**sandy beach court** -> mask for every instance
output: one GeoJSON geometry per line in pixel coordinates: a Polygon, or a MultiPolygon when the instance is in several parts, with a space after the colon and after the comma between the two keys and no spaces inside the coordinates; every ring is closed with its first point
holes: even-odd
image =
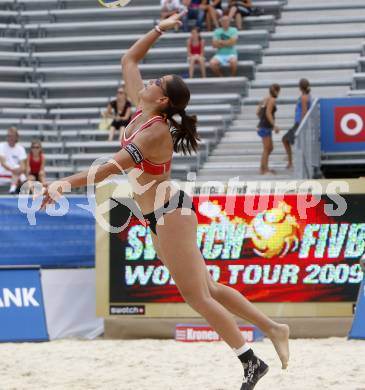
{"type": "MultiPolygon", "coordinates": [[[[207,343],[181,343],[170,340],[106,340],[100,339],[91,341],[69,339],[42,343],[12,343],[0,344],[0,390],[89,390],[93,389],[112,390],[239,390],[243,371],[238,360],[233,353],[223,342],[207,343]]],[[[291,358],[289,368],[286,372],[281,370],[279,362],[269,340],[253,344],[254,351],[270,365],[270,371],[254,390],[365,390],[365,341],[349,341],[343,338],[331,338],[329,339],[300,339],[291,341],[291,358]]]]}

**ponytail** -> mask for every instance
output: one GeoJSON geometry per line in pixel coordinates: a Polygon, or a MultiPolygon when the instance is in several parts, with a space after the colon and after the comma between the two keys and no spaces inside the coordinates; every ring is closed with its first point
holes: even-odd
{"type": "Polygon", "coordinates": [[[302,92],[306,94],[309,94],[311,90],[310,86],[310,82],[306,79],[305,80],[304,78],[299,81],[299,87],[302,92]]]}
{"type": "Polygon", "coordinates": [[[186,114],[185,109],[190,101],[190,91],[181,77],[176,75],[171,75],[171,79],[166,82],[166,94],[169,98],[169,103],[163,112],[170,123],[171,134],[173,139],[174,152],[181,152],[184,154],[190,153],[193,151],[197,151],[198,146],[198,142],[200,139],[197,133],[197,118],[195,115],[191,116],[186,114]],[[176,121],[176,114],[181,115],[181,121],[176,121]]]}
{"type": "Polygon", "coordinates": [[[171,133],[173,140],[173,147],[175,152],[182,152],[184,155],[188,153],[191,154],[192,151],[196,152],[198,147],[198,142],[200,139],[197,132],[197,119],[196,115],[190,116],[186,114],[185,109],[178,113],[180,114],[181,118],[181,122],[179,123],[174,119],[174,115],[170,112],[167,113],[167,119],[169,120],[171,128],[171,133]]]}

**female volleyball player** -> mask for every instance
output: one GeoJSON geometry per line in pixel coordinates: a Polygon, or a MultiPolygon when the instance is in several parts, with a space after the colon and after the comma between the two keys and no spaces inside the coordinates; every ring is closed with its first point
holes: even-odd
{"type": "MultiPolygon", "coordinates": [[[[272,341],[281,360],[283,369],[287,367],[289,356],[288,344],[289,330],[287,326],[278,324],[259,311],[237,291],[212,280],[206,268],[205,263],[197,245],[197,219],[190,199],[185,193],[174,188],[170,179],[171,159],[174,150],[186,152],[197,148],[198,137],[196,129],[196,118],[187,115],[185,111],[190,99],[190,92],[183,80],[176,75],[168,75],[152,81],[144,87],[138,65],[152,46],[165,31],[181,25],[180,19],[183,14],[176,14],[166,19],[136,42],[122,58],[122,70],[127,94],[138,108],[136,114],[126,129],[122,141],[122,148],[113,159],[97,168],[95,174],[95,181],[99,182],[111,175],[137,167],[142,172],[135,187],[134,196],[151,230],[155,247],[159,257],[169,270],[180,292],[188,304],[205,318],[237,354],[244,366],[244,377],[241,390],[253,389],[257,382],[268,371],[268,366],[254,354],[245,342],[232,313],[251,322],[263,330],[272,341]],[[179,124],[175,119],[176,114],[182,118],[179,124]],[[158,191],[159,188],[167,188],[167,191],[158,191]]],[[[45,196],[42,203],[43,207],[61,196],[62,190],[60,182],[51,184],[45,191],[45,196]]],[[[87,185],[88,171],[70,176],[64,179],[68,186],[75,187],[87,185]]]]}

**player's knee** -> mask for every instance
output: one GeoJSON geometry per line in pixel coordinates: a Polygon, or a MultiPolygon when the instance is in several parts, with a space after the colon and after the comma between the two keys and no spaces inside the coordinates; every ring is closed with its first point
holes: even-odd
{"type": "Polygon", "coordinates": [[[211,298],[210,294],[205,294],[200,291],[197,291],[189,289],[181,289],[180,287],[180,291],[186,303],[190,305],[194,310],[198,312],[202,312],[209,302],[211,298]]]}
{"type": "Polygon", "coordinates": [[[209,291],[212,297],[215,299],[218,297],[219,291],[219,283],[214,281],[214,280],[210,278],[208,282],[208,285],[209,291]]]}

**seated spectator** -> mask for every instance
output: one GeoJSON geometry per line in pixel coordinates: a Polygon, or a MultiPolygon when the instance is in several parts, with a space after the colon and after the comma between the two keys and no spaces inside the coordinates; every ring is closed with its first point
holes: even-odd
{"type": "Polygon", "coordinates": [[[203,24],[205,17],[205,13],[208,7],[207,0],[183,0],[183,4],[187,9],[186,14],[182,17],[183,29],[184,33],[189,31],[189,19],[196,19],[196,26],[202,31],[203,24]]]}
{"type": "Polygon", "coordinates": [[[212,27],[214,24],[214,29],[219,28],[219,20],[223,15],[222,0],[211,0],[208,4],[208,6],[206,16],[206,26],[208,31],[212,31],[212,27]]]}
{"type": "Polygon", "coordinates": [[[12,127],[8,129],[7,136],[7,141],[0,143],[0,183],[5,184],[10,183],[9,194],[18,194],[21,184],[26,181],[26,158],[27,158],[25,149],[22,145],[18,143],[19,135],[16,127],[12,127]]]}
{"type": "Polygon", "coordinates": [[[41,142],[37,140],[31,142],[31,147],[27,162],[27,178],[31,186],[31,183],[36,181],[41,182],[43,186],[46,185],[45,172],[45,158],[42,149],[41,142]]]}
{"type": "Polygon", "coordinates": [[[119,130],[119,139],[121,139],[125,129],[129,122],[131,117],[131,104],[126,95],[124,89],[120,87],[117,92],[117,96],[115,100],[111,101],[108,105],[107,110],[102,114],[104,118],[111,118],[113,119],[110,126],[110,131],[108,140],[111,141],[114,139],[115,132],[119,130]]]}
{"type": "Polygon", "coordinates": [[[306,79],[301,79],[299,83],[299,89],[302,95],[298,98],[295,110],[295,117],[294,124],[281,139],[285,148],[287,154],[288,162],[287,169],[291,169],[293,167],[292,154],[292,150],[291,146],[294,144],[295,138],[295,134],[307,112],[308,112],[312,104],[312,98],[310,94],[311,89],[310,86],[310,82],[306,79]]]}
{"type": "Polygon", "coordinates": [[[181,12],[182,8],[182,6],[180,2],[180,0],[161,0],[161,12],[160,16],[161,20],[165,19],[174,14],[174,13],[181,12]]]}
{"type": "Polygon", "coordinates": [[[237,58],[237,51],[235,45],[237,41],[238,37],[238,32],[236,28],[230,26],[230,20],[229,16],[225,13],[220,20],[222,27],[215,30],[214,32],[212,46],[217,49],[216,53],[210,61],[210,65],[213,72],[216,76],[223,76],[221,70],[221,66],[230,66],[231,74],[232,76],[236,76],[237,72],[238,59],[237,58]]]}
{"type": "Polygon", "coordinates": [[[196,62],[200,65],[201,75],[204,79],[206,77],[205,60],[204,53],[205,47],[205,43],[201,36],[198,28],[194,27],[191,32],[191,35],[187,42],[187,47],[189,67],[189,77],[193,79],[196,62]]]}
{"type": "Polygon", "coordinates": [[[252,15],[252,14],[253,7],[252,0],[229,0],[229,15],[230,19],[234,19],[238,30],[242,30],[243,26],[243,18],[252,15]]]}

